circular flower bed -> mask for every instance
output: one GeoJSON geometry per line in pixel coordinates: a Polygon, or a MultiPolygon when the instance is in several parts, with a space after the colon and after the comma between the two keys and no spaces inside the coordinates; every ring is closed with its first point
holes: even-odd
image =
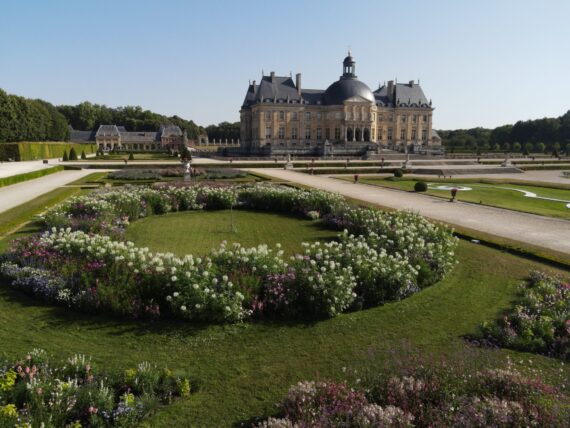
{"type": "Polygon", "coordinates": [[[448,230],[409,212],[387,213],[372,209],[354,208],[339,195],[320,191],[309,191],[277,186],[259,185],[235,187],[152,188],[148,187],[113,189],[71,199],[47,214],[45,219],[48,229],[43,234],[15,242],[4,258],[1,270],[14,286],[45,300],[92,312],[106,311],[140,317],[156,317],[167,316],[197,321],[232,322],[252,318],[298,317],[309,318],[330,317],[344,311],[368,307],[403,298],[441,279],[455,263],[454,252],[457,241],[448,230]],[[177,257],[170,253],[153,253],[121,238],[128,223],[143,217],[173,211],[226,209],[230,207],[291,213],[322,219],[326,225],[342,232],[336,242],[304,244],[304,252],[293,257],[285,257],[279,245],[244,248],[238,244],[223,245],[206,257],[177,257]]]}

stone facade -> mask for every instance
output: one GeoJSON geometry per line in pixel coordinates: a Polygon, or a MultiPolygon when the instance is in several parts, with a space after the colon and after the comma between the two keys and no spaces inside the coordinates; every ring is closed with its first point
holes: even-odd
{"type": "Polygon", "coordinates": [[[158,132],[128,132],[123,126],[109,125],[100,125],[95,135],[95,139],[98,150],[109,151],[117,150],[132,151],[159,151],[179,152],[182,146],[187,145],[187,140],[186,133],[181,130],[178,126],[168,125],[162,125],[158,132]]]}
{"type": "Polygon", "coordinates": [[[373,92],[355,76],[355,62],[350,54],[343,60],[343,75],[326,90],[303,89],[301,82],[301,74],[296,74],[295,83],[291,77],[276,76],[274,72],[267,76],[263,76],[260,84],[250,83],[240,112],[241,122],[241,153],[255,155],[280,155],[284,154],[318,156],[331,155],[363,155],[377,152],[381,148],[397,150],[422,152],[437,145],[440,140],[432,138],[432,102],[427,100],[419,84],[413,81],[404,84],[390,81],[373,92]]]}

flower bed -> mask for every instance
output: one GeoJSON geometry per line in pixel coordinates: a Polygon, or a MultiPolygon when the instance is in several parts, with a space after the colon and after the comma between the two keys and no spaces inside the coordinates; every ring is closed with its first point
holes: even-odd
{"type": "Polygon", "coordinates": [[[12,285],[44,300],[94,312],[107,311],[138,317],[172,316],[183,319],[202,321],[233,322],[253,317],[291,317],[320,318],[334,316],[344,311],[373,306],[403,298],[439,280],[453,267],[456,239],[446,230],[412,213],[389,213],[351,207],[341,196],[329,193],[263,185],[252,187],[134,188],[114,189],[72,199],[45,216],[50,229],[43,234],[14,244],[1,267],[2,274],[11,279],[12,285]],[[302,253],[290,258],[284,256],[278,245],[273,248],[263,245],[253,248],[243,248],[238,243],[230,247],[224,244],[206,257],[177,257],[169,253],[154,253],[121,240],[122,232],[128,223],[145,216],[173,211],[204,209],[226,209],[234,206],[239,208],[293,213],[323,220],[329,226],[343,231],[338,242],[305,244],[302,253]]]}
{"type": "Polygon", "coordinates": [[[279,406],[279,417],[272,417],[255,426],[259,428],[318,428],[341,427],[345,428],[386,427],[505,427],[533,426],[542,427],[566,427],[570,416],[568,408],[569,400],[565,394],[537,379],[527,378],[511,367],[504,369],[490,369],[479,371],[472,375],[460,372],[450,367],[435,369],[421,365],[405,375],[386,377],[376,377],[353,389],[345,382],[301,382],[290,388],[286,396],[279,406]]]}
{"type": "Polygon", "coordinates": [[[570,284],[569,280],[539,272],[532,272],[528,281],[521,285],[520,295],[513,308],[506,313],[503,318],[493,323],[484,323],[481,327],[483,337],[497,345],[515,349],[554,356],[570,362],[570,284]]]}
{"type": "Polygon", "coordinates": [[[158,406],[172,402],[173,398],[189,396],[191,392],[191,384],[187,378],[175,376],[169,369],[160,369],[148,363],[141,363],[136,367],[128,369],[121,376],[106,376],[98,373],[92,365],[90,359],[82,355],[74,355],[64,362],[52,362],[44,351],[35,349],[24,358],[12,364],[0,365],[0,427],[80,427],[84,426],[99,427],[131,427],[138,426],[142,418],[155,411],[158,406]]]}

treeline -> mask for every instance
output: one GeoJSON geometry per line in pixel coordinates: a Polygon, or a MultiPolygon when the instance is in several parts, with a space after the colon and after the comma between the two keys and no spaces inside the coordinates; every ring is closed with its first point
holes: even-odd
{"type": "Polygon", "coordinates": [[[0,141],[12,142],[27,141],[65,141],[69,139],[69,133],[67,119],[51,104],[42,100],[35,100],[8,94],[0,88],[0,141]]]}
{"type": "Polygon", "coordinates": [[[57,107],[58,111],[64,115],[69,123],[74,129],[81,130],[96,130],[100,124],[114,124],[125,127],[128,131],[144,131],[148,132],[157,131],[161,124],[165,124],[178,125],[182,130],[186,130],[189,139],[197,139],[200,135],[204,134],[204,129],[197,125],[193,121],[183,119],[176,115],[169,117],[152,112],[148,110],[144,110],[139,106],[130,106],[114,108],[88,102],[83,102],[75,106],[63,105],[57,107]]]}
{"type": "Polygon", "coordinates": [[[466,150],[471,151],[492,151],[556,152],[562,150],[570,153],[570,110],[558,118],[547,118],[517,122],[513,125],[505,125],[492,129],[476,128],[461,130],[444,130],[438,131],[444,145],[449,152],[466,150]]]}
{"type": "Polygon", "coordinates": [[[213,141],[214,139],[217,141],[221,140],[224,141],[227,139],[229,143],[233,139],[235,143],[240,137],[240,122],[228,123],[230,122],[222,122],[217,125],[210,125],[205,128],[209,141],[213,141]]]}
{"type": "Polygon", "coordinates": [[[0,142],[41,141],[69,141],[69,125],[78,130],[96,130],[100,124],[113,124],[125,126],[128,131],[157,131],[162,124],[176,125],[186,131],[189,139],[196,139],[205,134],[205,130],[190,120],[186,120],[176,115],[169,117],[145,110],[138,106],[132,106],[113,108],[101,105],[84,102],[75,106],[63,105],[57,107],[45,101],[37,99],[30,99],[8,94],[0,88],[0,142]]]}

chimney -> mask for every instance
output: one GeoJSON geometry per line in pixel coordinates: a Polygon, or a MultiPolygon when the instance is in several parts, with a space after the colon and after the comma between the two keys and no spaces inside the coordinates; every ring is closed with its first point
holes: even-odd
{"type": "Polygon", "coordinates": [[[395,81],[392,80],[388,81],[387,94],[387,95],[390,101],[393,101],[394,87],[394,82],[395,81]]]}
{"type": "Polygon", "coordinates": [[[273,71],[270,72],[271,82],[274,83],[275,83],[275,72],[273,71]]]}
{"type": "Polygon", "coordinates": [[[301,92],[301,73],[297,73],[296,76],[296,84],[297,92],[300,96],[301,92]]]}
{"type": "Polygon", "coordinates": [[[412,81],[409,81],[409,85],[410,87],[414,87],[414,80],[410,80],[412,81]]]}

